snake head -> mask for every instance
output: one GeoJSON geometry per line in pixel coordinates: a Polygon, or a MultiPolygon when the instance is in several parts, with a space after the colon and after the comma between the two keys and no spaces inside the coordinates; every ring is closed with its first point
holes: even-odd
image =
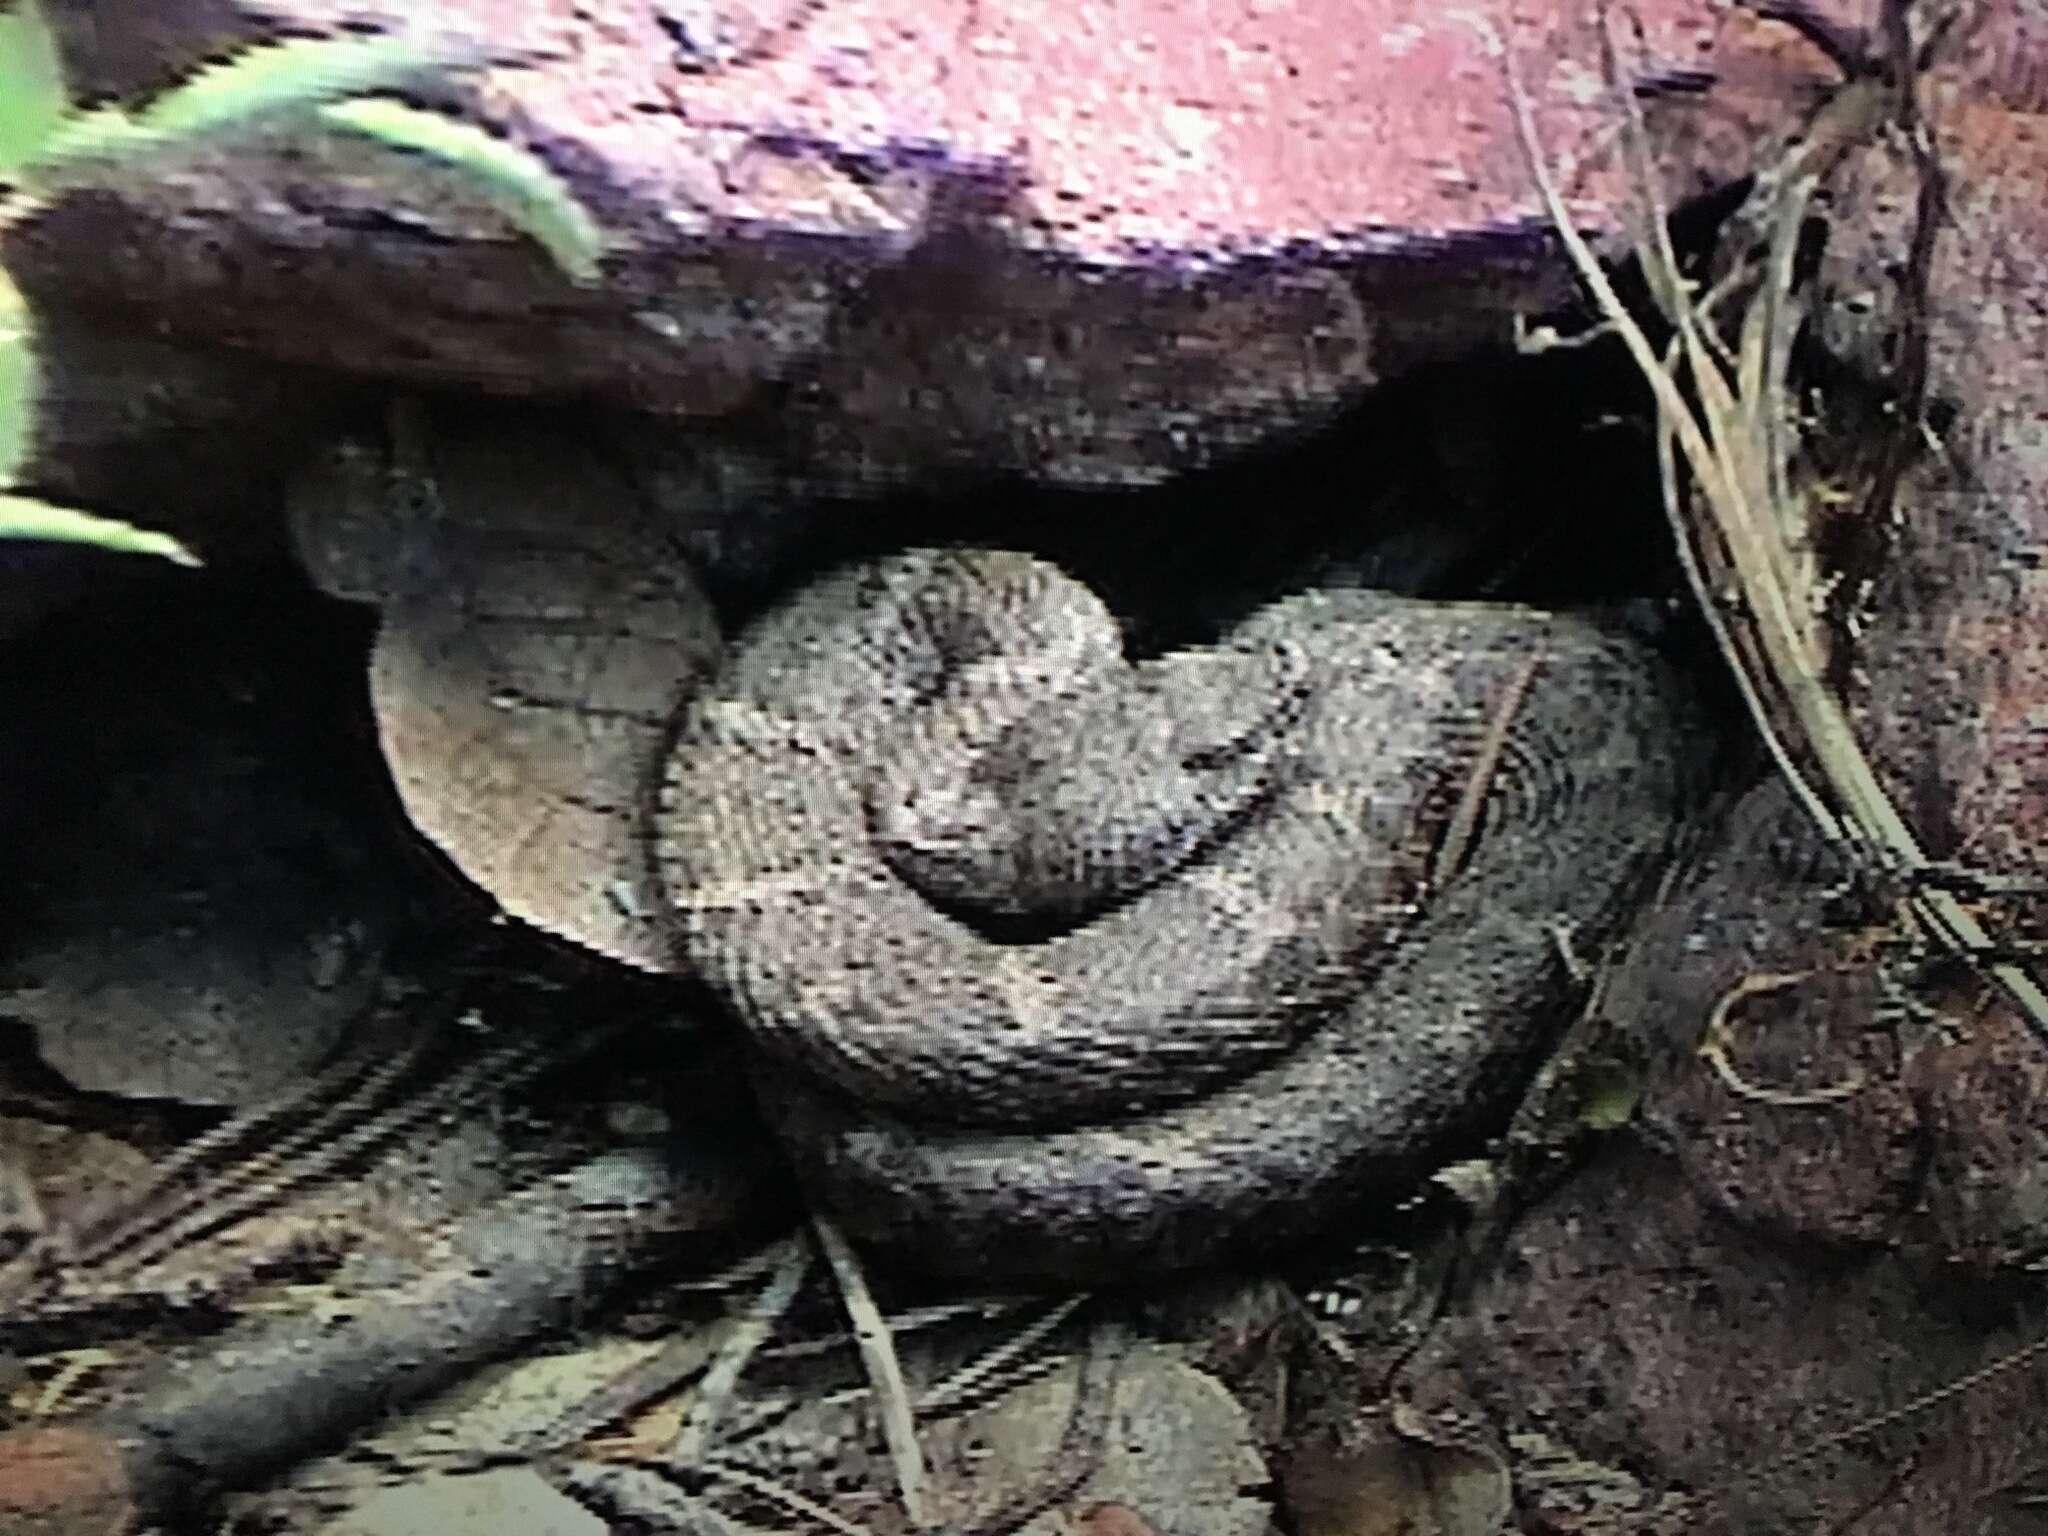
{"type": "Polygon", "coordinates": [[[1110,672],[1087,687],[1062,693],[1018,717],[976,752],[900,754],[875,775],[869,790],[869,829],[897,874],[940,905],[993,915],[1076,921],[1147,888],[1220,838],[1274,787],[1287,724],[1297,716],[1304,693],[1300,654],[1282,643],[1177,653],[1110,672]]]}

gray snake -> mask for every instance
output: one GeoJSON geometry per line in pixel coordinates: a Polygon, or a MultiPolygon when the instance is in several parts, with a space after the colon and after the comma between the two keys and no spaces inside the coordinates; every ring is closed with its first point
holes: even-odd
{"type": "Polygon", "coordinates": [[[654,858],[687,961],[733,1007],[758,1048],[757,1091],[800,1169],[855,1231],[939,1269],[1067,1279],[1200,1262],[1227,1248],[1300,1235],[1413,1179],[1502,1105],[1572,989],[1572,959],[1614,926],[1689,796],[1699,724],[1649,650],[1596,620],[1501,605],[1429,603],[1358,590],[1312,590],[1260,610],[1214,645],[1127,663],[1115,622],[1087,589],[1040,560],[1004,552],[923,550],[828,575],[746,629],[705,691],[682,708],[654,812],[654,858]],[[1032,932],[1002,934],[968,906],[1046,910],[1032,932]]]}

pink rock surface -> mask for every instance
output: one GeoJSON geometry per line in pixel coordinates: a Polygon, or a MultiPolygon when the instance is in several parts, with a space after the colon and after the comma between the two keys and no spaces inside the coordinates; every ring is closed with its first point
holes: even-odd
{"type": "MultiPolygon", "coordinates": [[[[1419,0],[1093,0],[1056,6],[985,7],[967,0],[722,0],[596,8],[566,0],[452,0],[434,8],[437,26],[553,55],[561,62],[492,76],[486,100],[545,142],[574,142],[656,206],[721,225],[914,239],[948,220],[945,201],[977,186],[989,195],[974,209],[1023,246],[1108,265],[1195,265],[1287,256],[1319,265],[1541,228],[1540,213],[1511,127],[1498,50],[1512,48],[1544,115],[1554,154],[1578,166],[1582,211],[1597,225],[1617,192],[1615,159],[1598,141],[1613,124],[1600,69],[1594,5],[1443,6],[1419,0]],[[721,19],[734,47],[693,55],[662,23],[680,14],[721,19]]],[[[1656,0],[1645,7],[1640,81],[1673,97],[1737,70],[1747,91],[1782,87],[1758,75],[1760,31],[1722,0],[1656,0]]],[[[273,8],[296,23],[330,27],[362,14],[338,0],[294,0],[273,8]]]]}
{"type": "MultiPolygon", "coordinates": [[[[1847,648],[1860,724],[1884,781],[1931,855],[2006,874],[2037,872],[2048,844],[2048,433],[2048,103],[2048,18],[2016,8],[1987,5],[1969,13],[1920,91],[1920,109],[1942,168],[1946,209],[1932,252],[1927,313],[1930,452],[1906,470],[1890,520],[1879,526],[1855,503],[1843,532],[1848,549],[1870,564],[1869,584],[1847,648]]],[[[1824,281],[1839,303],[1876,298],[1883,315],[1896,266],[1909,248],[1919,174],[1909,158],[1890,145],[1859,157],[1842,179],[1824,281]]],[[[2019,909],[2035,924],[2040,916],[2030,902],[2019,909]]]]}
{"type": "MultiPolygon", "coordinates": [[[[24,287],[39,301],[139,312],[193,338],[382,377],[532,394],[566,390],[684,414],[766,419],[789,461],[841,482],[1002,467],[1066,483],[1145,482],[1333,411],[1380,377],[1508,334],[1508,313],[1556,300],[1564,283],[1511,123],[1498,49],[1513,50],[1581,219],[1597,233],[1621,224],[1615,109],[1603,83],[1594,4],[1482,5],[1467,11],[1410,0],[1098,0],[1049,7],[991,7],[968,0],[687,0],[596,6],[565,0],[445,0],[430,23],[534,60],[456,85],[450,101],[546,155],[595,208],[613,245],[601,287],[576,291],[456,188],[397,179],[386,155],[326,142],[194,157],[112,197],[75,199],[17,240],[24,287]]],[[[1673,199],[1741,174],[1760,132],[1792,124],[1829,72],[1797,36],[1719,0],[1648,0],[1636,65],[1673,199]]],[[[55,0],[79,84],[117,94],[153,87],[246,38],[207,0],[55,0]]],[[[341,0],[270,0],[267,12],[295,31],[390,19],[341,0]]]]}

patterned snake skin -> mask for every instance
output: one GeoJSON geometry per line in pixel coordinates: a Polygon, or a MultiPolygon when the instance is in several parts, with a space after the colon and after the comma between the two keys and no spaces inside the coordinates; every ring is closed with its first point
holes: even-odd
{"type": "Polygon", "coordinates": [[[1640,644],[1592,621],[1516,607],[1428,603],[1357,590],[1310,591],[1261,610],[1215,646],[1129,664],[1116,624],[1089,590],[1038,559],[1006,552],[917,550],[841,571],[807,588],[744,632],[708,692],[685,705],[655,812],[655,857],[688,960],[735,1008],[761,1051],[757,1088],[799,1165],[853,1229],[943,1270],[1071,1280],[1197,1263],[1228,1247],[1298,1235],[1410,1183],[1511,1095],[1573,990],[1574,957],[1591,953],[1639,890],[1687,799],[1702,735],[1671,676],[1640,644]]]}

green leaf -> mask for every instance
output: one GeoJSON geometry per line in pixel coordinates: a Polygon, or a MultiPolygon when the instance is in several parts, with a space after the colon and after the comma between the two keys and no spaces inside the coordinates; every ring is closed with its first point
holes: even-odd
{"type": "Polygon", "coordinates": [[[111,551],[158,556],[183,566],[196,566],[201,563],[185,545],[168,535],[19,494],[0,493],[0,538],[55,541],[89,545],[111,551]]]}
{"type": "Polygon", "coordinates": [[[39,390],[30,316],[24,300],[4,269],[0,269],[0,487],[16,481],[32,447],[33,425],[39,390]]]}
{"type": "Polygon", "coordinates": [[[0,179],[14,179],[60,123],[69,108],[56,40],[38,0],[17,0],[11,10],[0,12],[0,179]]]}
{"type": "Polygon", "coordinates": [[[111,105],[69,117],[50,134],[20,171],[20,180],[37,190],[50,189],[67,176],[75,176],[81,167],[112,164],[137,155],[158,143],[157,138],[141,129],[132,116],[120,106],[111,105]]]}
{"type": "Polygon", "coordinates": [[[1634,1117],[1643,1096],[1643,1085],[1639,1073],[1628,1071],[1616,1062],[1585,1066],[1579,1087],[1579,1123],[1592,1132],[1609,1132],[1624,1126],[1634,1117]]]}
{"type": "Polygon", "coordinates": [[[221,63],[205,67],[138,109],[109,107],[70,119],[57,128],[23,170],[41,184],[78,180],[82,174],[129,162],[152,149],[263,127],[282,117],[313,110],[325,102],[404,84],[437,69],[473,67],[487,60],[482,45],[395,33],[291,39],[254,46],[221,63]]]}
{"type": "Polygon", "coordinates": [[[142,109],[136,119],[144,131],[172,138],[190,138],[343,97],[393,87],[436,67],[481,58],[481,49],[432,42],[403,32],[284,40],[254,47],[220,64],[201,69],[142,109]]]}
{"type": "Polygon", "coordinates": [[[402,152],[439,162],[459,173],[463,182],[545,249],[563,271],[578,283],[596,281],[604,240],[594,218],[564,180],[534,152],[474,124],[386,98],[366,97],[325,106],[320,114],[326,121],[402,152]]]}

